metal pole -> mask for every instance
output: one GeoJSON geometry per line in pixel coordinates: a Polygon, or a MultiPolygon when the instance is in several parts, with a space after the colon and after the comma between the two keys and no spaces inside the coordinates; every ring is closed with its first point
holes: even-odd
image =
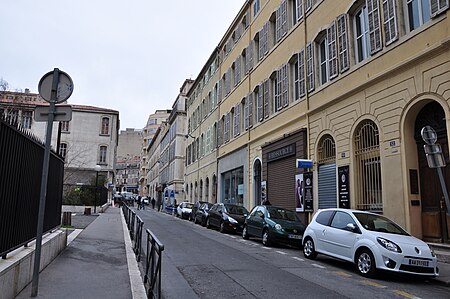
{"type": "Polygon", "coordinates": [[[55,109],[55,103],[57,99],[57,89],[59,82],[59,69],[55,68],[53,73],[53,77],[51,93],[51,98],[49,110],[46,134],[46,139],[41,183],[40,196],[38,220],[35,256],[32,283],[31,297],[36,297],[38,292],[39,271],[40,265],[41,250],[44,218],[48,176],[49,162],[52,132],[55,109]]]}
{"type": "Polygon", "coordinates": [[[94,214],[96,214],[97,197],[98,185],[98,173],[100,172],[96,171],[96,180],[95,189],[94,204],[94,214]]]}
{"type": "Polygon", "coordinates": [[[437,170],[443,194],[444,194],[445,201],[447,210],[447,214],[450,214],[450,203],[448,194],[444,178],[443,177],[442,171],[441,167],[438,167],[437,170]]]}

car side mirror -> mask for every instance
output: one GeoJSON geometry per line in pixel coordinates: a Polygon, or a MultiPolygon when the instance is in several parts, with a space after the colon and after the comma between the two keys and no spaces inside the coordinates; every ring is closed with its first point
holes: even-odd
{"type": "Polygon", "coordinates": [[[352,223],[348,223],[346,226],[348,230],[354,232],[356,229],[355,225],[352,223]]]}

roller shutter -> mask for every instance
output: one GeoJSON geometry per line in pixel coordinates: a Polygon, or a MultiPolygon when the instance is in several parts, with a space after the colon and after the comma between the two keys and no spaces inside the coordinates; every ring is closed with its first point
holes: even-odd
{"type": "Polygon", "coordinates": [[[336,164],[323,164],[319,165],[318,176],[318,199],[319,209],[330,208],[336,208],[337,206],[336,176],[336,164]]]}

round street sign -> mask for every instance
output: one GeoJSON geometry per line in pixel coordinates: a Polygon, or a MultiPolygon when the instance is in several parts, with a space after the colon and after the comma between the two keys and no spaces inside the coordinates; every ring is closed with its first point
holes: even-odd
{"type": "MultiPolygon", "coordinates": [[[[59,82],[58,82],[56,98],[55,103],[60,103],[66,101],[71,95],[73,91],[73,82],[69,75],[62,71],[59,71],[59,82]]],[[[38,86],[39,93],[43,99],[48,102],[52,102],[51,94],[53,79],[54,70],[44,75],[41,79],[38,86]]]]}
{"type": "Polygon", "coordinates": [[[428,126],[424,126],[421,131],[421,135],[424,141],[429,145],[435,144],[437,140],[437,134],[435,130],[430,126],[426,125],[428,126]]]}

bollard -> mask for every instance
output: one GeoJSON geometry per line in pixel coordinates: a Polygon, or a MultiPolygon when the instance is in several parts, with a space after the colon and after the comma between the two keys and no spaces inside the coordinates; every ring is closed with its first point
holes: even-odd
{"type": "Polygon", "coordinates": [[[63,226],[71,226],[71,212],[63,212],[63,216],[62,223],[63,226]]]}

